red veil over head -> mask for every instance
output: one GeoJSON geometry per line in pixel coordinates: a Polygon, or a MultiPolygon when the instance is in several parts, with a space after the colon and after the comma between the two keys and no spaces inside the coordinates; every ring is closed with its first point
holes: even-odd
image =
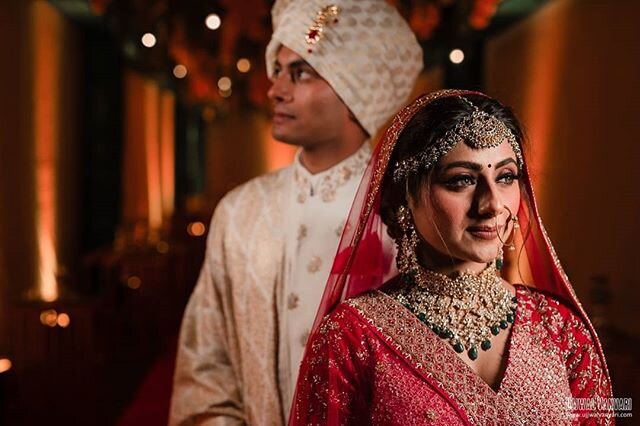
{"type": "MultiPolygon", "coordinates": [[[[379,288],[395,269],[395,249],[392,245],[383,243],[389,239],[385,236],[386,229],[380,216],[381,186],[393,150],[402,131],[418,111],[430,103],[440,98],[467,95],[487,96],[478,92],[462,90],[442,90],[423,95],[399,112],[377,146],[359,187],[348,217],[313,327],[312,334],[316,333],[323,318],[327,315],[342,301],[367,291],[379,288]]],[[[505,252],[505,262],[501,272],[504,279],[512,283],[522,283],[545,291],[552,294],[576,310],[588,326],[604,366],[606,365],[599,340],[558,259],[541,221],[524,159],[523,177],[520,181],[526,195],[522,197],[518,214],[520,229],[515,230],[514,241],[518,250],[505,252]]]]}

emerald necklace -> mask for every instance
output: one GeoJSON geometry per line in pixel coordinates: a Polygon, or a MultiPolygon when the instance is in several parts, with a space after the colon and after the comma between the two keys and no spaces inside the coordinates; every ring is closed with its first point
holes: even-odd
{"type": "Polygon", "coordinates": [[[447,340],[458,354],[467,351],[468,358],[475,361],[478,357],[478,346],[484,351],[491,349],[491,338],[507,328],[514,320],[517,300],[504,286],[494,263],[491,263],[487,268],[478,274],[462,272],[451,278],[443,274],[421,268],[415,276],[402,273],[402,284],[388,294],[408,309],[441,338],[447,340]]]}

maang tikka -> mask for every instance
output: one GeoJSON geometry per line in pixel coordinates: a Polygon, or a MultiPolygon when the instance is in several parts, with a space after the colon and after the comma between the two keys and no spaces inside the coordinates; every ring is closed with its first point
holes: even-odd
{"type": "Polygon", "coordinates": [[[463,96],[458,96],[460,100],[472,108],[472,112],[457,123],[454,128],[449,130],[433,144],[422,151],[414,155],[397,162],[393,174],[393,182],[399,182],[419,172],[425,172],[433,168],[438,162],[443,157],[457,145],[462,142],[474,149],[483,149],[496,147],[505,141],[509,143],[514,152],[518,168],[522,169],[524,162],[518,139],[506,124],[496,117],[480,109],[470,101],[463,96]]]}

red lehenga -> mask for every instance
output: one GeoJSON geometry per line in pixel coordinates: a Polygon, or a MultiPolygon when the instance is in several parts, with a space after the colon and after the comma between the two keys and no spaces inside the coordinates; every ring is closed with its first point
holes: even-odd
{"type": "MultiPolygon", "coordinates": [[[[445,90],[422,96],[398,114],[378,145],[354,201],[306,350],[289,419],[289,425],[448,425],[469,424],[508,425],[613,424],[612,412],[572,412],[572,398],[611,398],[611,385],[600,343],[559,262],[540,219],[525,164],[522,182],[530,203],[523,201],[517,215],[522,227],[515,235],[515,242],[523,251],[506,256],[502,276],[511,283],[523,282],[527,285],[516,285],[517,308],[505,354],[506,368],[497,389],[492,389],[459,358],[449,344],[438,337],[407,309],[380,289],[387,278],[393,274],[393,248],[383,243],[384,228],[379,213],[381,182],[399,134],[419,109],[441,97],[481,93],[455,90],[445,90]]],[[[387,285],[396,286],[398,279],[392,279],[387,285]]]]}

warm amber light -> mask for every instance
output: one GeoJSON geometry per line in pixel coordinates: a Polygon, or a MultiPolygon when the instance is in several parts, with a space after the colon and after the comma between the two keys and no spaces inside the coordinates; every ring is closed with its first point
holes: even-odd
{"type": "Polygon", "coordinates": [[[154,46],[155,46],[157,41],[155,36],[151,33],[146,33],[142,36],[141,41],[142,43],[145,47],[150,48],[154,46]]]}
{"type": "Polygon", "coordinates": [[[201,236],[205,234],[206,229],[205,225],[201,222],[193,222],[188,225],[187,230],[188,234],[192,236],[201,236]]]}
{"type": "Polygon", "coordinates": [[[451,62],[455,64],[459,64],[463,62],[465,57],[464,52],[460,49],[455,49],[450,52],[449,58],[451,62]]]}
{"type": "Polygon", "coordinates": [[[11,369],[12,365],[11,361],[10,360],[6,358],[2,358],[1,360],[0,358],[0,374],[5,372],[11,369]]]}
{"type": "Polygon", "coordinates": [[[34,159],[36,163],[36,184],[38,189],[36,201],[36,233],[38,248],[38,294],[41,300],[51,302],[58,298],[57,268],[58,262],[56,249],[58,236],[56,229],[57,218],[56,214],[58,210],[56,205],[58,185],[58,173],[56,169],[57,148],[61,143],[61,114],[59,100],[62,95],[59,82],[63,75],[63,66],[62,61],[64,47],[50,41],[64,38],[63,22],[58,13],[48,2],[33,2],[33,28],[38,29],[33,38],[33,68],[36,72],[33,81],[32,102],[34,106],[33,125],[33,136],[35,143],[34,159]]]}
{"type": "Polygon", "coordinates": [[[57,323],[58,314],[54,309],[51,309],[41,312],[40,317],[40,321],[43,325],[51,327],[55,327],[57,323]]]}
{"type": "Polygon", "coordinates": [[[230,78],[225,76],[219,79],[217,83],[218,87],[221,91],[225,91],[230,90],[232,86],[232,82],[230,78]]]}
{"type": "Polygon", "coordinates": [[[141,285],[141,280],[139,277],[135,276],[132,276],[128,278],[127,283],[128,287],[135,290],[136,289],[138,289],[141,285]]]}
{"type": "Polygon", "coordinates": [[[221,20],[219,16],[217,14],[213,13],[208,15],[205,20],[205,24],[209,29],[214,30],[218,29],[221,25],[221,20]]]}
{"type": "Polygon", "coordinates": [[[251,62],[246,58],[242,58],[238,60],[236,65],[239,72],[244,73],[248,72],[251,68],[251,62]]]}
{"type": "MultiPolygon", "coordinates": [[[[146,167],[142,169],[146,169],[146,198],[148,217],[148,225],[150,230],[154,231],[159,229],[162,225],[162,203],[161,180],[161,165],[159,161],[160,155],[160,147],[158,142],[161,136],[160,132],[161,128],[159,123],[160,117],[160,93],[159,86],[151,80],[146,80],[144,83],[144,97],[143,102],[146,119],[144,123],[140,123],[144,130],[144,138],[146,167]]],[[[143,142],[139,139],[138,143],[143,142]]]]}
{"type": "Polygon", "coordinates": [[[220,96],[224,98],[227,98],[231,96],[232,92],[232,90],[230,89],[226,90],[220,90],[218,91],[220,96]]]}
{"type": "Polygon", "coordinates": [[[63,328],[69,327],[70,323],[70,318],[68,314],[64,313],[60,313],[57,318],[57,325],[63,328]]]}
{"type": "Polygon", "coordinates": [[[163,220],[167,219],[173,216],[175,205],[175,137],[176,132],[175,127],[175,96],[173,92],[169,90],[163,90],[161,94],[160,105],[160,134],[159,138],[160,146],[160,176],[162,215],[163,220]]]}
{"type": "Polygon", "coordinates": [[[187,67],[181,64],[177,64],[173,69],[173,74],[176,78],[180,79],[185,78],[188,72],[187,67]]]}

